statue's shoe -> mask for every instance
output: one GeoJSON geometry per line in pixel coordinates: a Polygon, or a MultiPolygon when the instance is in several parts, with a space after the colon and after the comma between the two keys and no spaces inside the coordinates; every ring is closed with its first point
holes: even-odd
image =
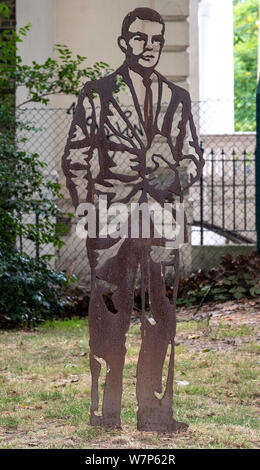
{"type": "Polygon", "coordinates": [[[172,418],[171,414],[169,412],[168,416],[164,414],[160,416],[158,413],[152,413],[149,415],[138,412],[137,419],[137,429],[140,431],[150,431],[161,432],[172,433],[183,432],[187,431],[189,425],[180,421],[176,421],[176,420],[172,418]]]}
{"type": "Polygon", "coordinates": [[[139,419],[138,418],[137,429],[140,431],[170,433],[178,433],[187,431],[188,427],[188,424],[174,420],[175,419],[167,420],[164,422],[159,421],[155,422],[145,418],[141,420],[139,419]]]}
{"type": "Polygon", "coordinates": [[[96,426],[107,428],[121,429],[121,421],[120,417],[112,415],[110,416],[98,416],[93,413],[90,418],[90,424],[96,426]]]}

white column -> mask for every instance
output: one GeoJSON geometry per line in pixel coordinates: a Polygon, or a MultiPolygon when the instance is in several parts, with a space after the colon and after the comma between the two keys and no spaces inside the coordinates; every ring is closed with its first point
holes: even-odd
{"type": "MultiPolygon", "coordinates": [[[[55,0],[16,0],[16,17],[17,29],[31,23],[31,29],[25,38],[23,38],[23,42],[18,44],[20,54],[24,64],[31,64],[33,60],[40,64],[44,62],[49,57],[53,56],[55,40],[55,0]]],[[[17,104],[25,101],[27,97],[25,90],[20,88],[17,92],[17,104]]],[[[35,103],[33,106],[38,107],[35,103]]]]}
{"type": "Polygon", "coordinates": [[[200,105],[200,128],[202,134],[225,134],[234,132],[234,78],[233,55],[233,11],[232,0],[200,0],[199,7],[199,57],[200,105]]]}
{"type": "Polygon", "coordinates": [[[260,21],[259,22],[260,16],[260,0],[259,0],[258,15],[258,81],[260,78],[260,33],[259,29],[260,21]]]}
{"type": "MultiPolygon", "coordinates": [[[[22,59],[22,63],[29,65],[35,60],[38,64],[43,64],[48,57],[53,57],[55,40],[55,0],[16,0],[16,14],[17,30],[31,22],[31,28],[27,35],[19,45],[19,54],[22,59]]],[[[52,108],[53,104],[52,96],[49,103],[46,107],[40,103],[36,103],[30,102],[25,105],[26,111],[23,112],[23,119],[33,125],[38,131],[28,130],[26,134],[27,141],[22,144],[22,148],[30,153],[38,153],[41,160],[47,163],[47,167],[43,170],[47,180],[57,181],[57,174],[55,167],[55,112],[52,108]]],[[[25,102],[28,98],[28,94],[25,87],[18,87],[16,95],[16,104],[18,105],[25,102]]],[[[35,253],[35,244],[28,240],[23,241],[24,251],[30,254],[35,253]]],[[[40,255],[46,253],[51,254],[55,254],[55,249],[46,245],[41,246],[40,255]]],[[[35,218],[31,215],[27,215],[27,222],[35,223],[35,218]]],[[[51,197],[50,194],[46,194],[46,198],[51,197]]],[[[19,113],[18,107],[16,112],[19,113]]]]}

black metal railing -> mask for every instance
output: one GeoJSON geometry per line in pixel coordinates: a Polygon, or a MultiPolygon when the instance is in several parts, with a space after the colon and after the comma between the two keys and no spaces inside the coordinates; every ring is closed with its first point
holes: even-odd
{"type": "Polygon", "coordinates": [[[255,196],[255,154],[244,149],[239,156],[234,149],[228,153],[223,149],[221,150],[211,148],[207,155],[202,140],[200,145],[205,161],[205,166],[200,181],[199,189],[200,199],[199,203],[200,207],[199,217],[192,222],[194,226],[199,227],[200,233],[200,244],[204,246],[204,231],[206,230],[214,232],[224,237],[228,240],[234,243],[244,243],[246,244],[255,243],[255,217],[254,212],[250,206],[254,206],[255,196]],[[227,196],[227,188],[230,192],[227,196]],[[207,197],[205,201],[205,194],[207,197]]]}

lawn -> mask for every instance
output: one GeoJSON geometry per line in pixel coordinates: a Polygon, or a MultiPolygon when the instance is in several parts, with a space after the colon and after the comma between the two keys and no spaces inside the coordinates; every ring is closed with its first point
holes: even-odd
{"type": "Polygon", "coordinates": [[[88,319],[75,319],[45,323],[31,331],[25,330],[0,331],[0,448],[9,448],[171,448],[260,448],[258,412],[260,403],[258,372],[260,346],[257,342],[257,323],[260,313],[256,306],[246,304],[236,308],[229,303],[206,307],[196,322],[188,310],[180,312],[176,341],[176,352],[174,414],[177,419],[189,423],[188,431],[176,435],[138,432],[136,428],[135,372],[140,342],[140,326],[135,320],[132,324],[127,339],[128,350],[125,367],[122,415],[122,430],[107,430],[89,425],[90,383],[88,332],[88,319]]]}

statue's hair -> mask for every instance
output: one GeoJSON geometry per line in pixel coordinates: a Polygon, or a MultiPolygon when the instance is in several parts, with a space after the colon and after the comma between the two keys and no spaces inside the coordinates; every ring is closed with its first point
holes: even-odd
{"type": "Polygon", "coordinates": [[[138,18],[142,20],[147,20],[157,22],[161,24],[163,28],[163,34],[165,29],[165,24],[160,14],[154,10],[149,8],[136,8],[136,9],[128,13],[125,17],[122,24],[122,37],[126,37],[128,32],[129,32],[130,25],[138,18]]]}

